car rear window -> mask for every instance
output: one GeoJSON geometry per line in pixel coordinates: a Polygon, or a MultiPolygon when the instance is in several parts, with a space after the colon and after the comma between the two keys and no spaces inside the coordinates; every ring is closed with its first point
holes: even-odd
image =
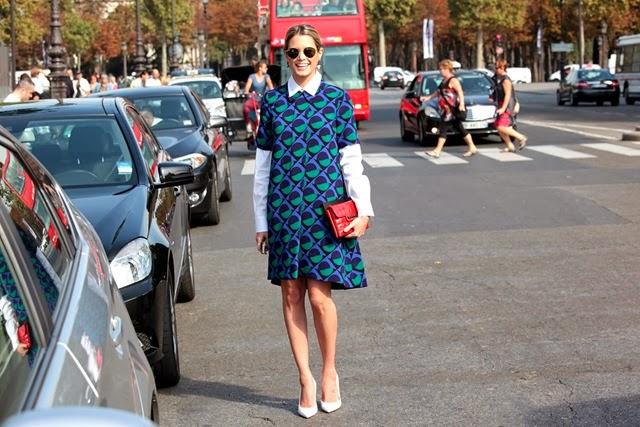
{"type": "Polygon", "coordinates": [[[189,81],[185,82],[175,83],[175,85],[185,86],[189,88],[199,95],[203,99],[222,98],[222,93],[220,87],[217,82],[213,81],[189,81]]]}
{"type": "Polygon", "coordinates": [[[63,187],[105,186],[131,184],[135,179],[135,172],[132,157],[128,145],[116,120],[112,118],[86,118],[78,119],[68,118],[42,119],[38,118],[17,120],[13,117],[1,117],[0,124],[5,127],[33,153],[63,187]]]}
{"type": "Polygon", "coordinates": [[[578,79],[590,81],[593,80],[614,79],[613,75],[607,70],[579,70],[578,73],[578,79]]]}

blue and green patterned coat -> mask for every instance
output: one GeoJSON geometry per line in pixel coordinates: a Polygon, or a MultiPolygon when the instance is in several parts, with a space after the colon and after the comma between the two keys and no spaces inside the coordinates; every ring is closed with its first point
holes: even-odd
{"type": "Polygon", "coordinates": [[[271,152],[271,164],[267,202],[267,212],[269,253],[268,278],[278,286],[281,280],[305,277],[332,283],[332,289],[347,289],[365,287],[367,283],[362,256],[356,239],[335,239],[324,216],[323,204],[347,197],[340,165],[340,148],[359,143],[350,98],[344,90],[329,84],[322,82],[315,96],[301,90],[289,98],[286,84],[266,93],[261,106],[261,118],[256,147],[271,152]]]}

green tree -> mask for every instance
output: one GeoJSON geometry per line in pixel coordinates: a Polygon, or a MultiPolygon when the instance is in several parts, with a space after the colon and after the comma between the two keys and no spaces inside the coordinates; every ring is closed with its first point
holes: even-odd
{"type": "Polygon", "coordinates": [[[407,24],[411,21],[412,14],[417,0],[365,0],[365,6],[370,19],[372,19],[377,28],[378,35],[379,61],[379,66],[386,66],[386,36],[385,31],[390,30],[392,31],[407,24]]]}
{"type": "Polygon", "coordinates": [[[81,15],[74,11],[67,11],[64,15],[64,19],[62,27],[62,33],[63,41],[69,54],[76,54],[79,58],[79,64],[82,64],[81,58],[90,50],[98,33],[98,26],[96,22],[81,15]]]}
{"type": "Polygon", "coordinates": [[[475,44],[476,54],[475,67],[480,68],[484,67],[484,41],[486,33],[494,31],[510,32],[522,28],[525,22],[527,1],[523,0],[512,0],[506,8],[504,0],[449,0],[449,5],[454,22],[454,27],[461,32],[463,40],[470,42],[471,37],[475,36],[475,44]]]}

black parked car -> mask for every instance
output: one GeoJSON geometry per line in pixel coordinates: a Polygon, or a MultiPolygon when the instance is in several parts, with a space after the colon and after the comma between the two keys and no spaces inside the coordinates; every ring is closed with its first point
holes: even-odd
{"type": "Polygon", "coordinates": [[[394,87],[403,88],[406,86],[405,77],[403,73],[399,71],[387,71],[382,75],[380,83],[380,89],[383,90],[387,87],[394,87]]]}
{"type": "Polygon", "coordinates": [[[161,86],[162,87],[125,89],[100,93],[93,96],[107,97],[120,96],[131,100],[148,122],[163,148],[171,155],[174,160],[189,164],[194,168],[195,182],[187,186],[192,217],[199,217],[207,224],[214,225],[220,223],[220,201],[229,201],[232,197],[231,176],[228,152],[228,141],[224,131],[220,130],[227,118],[210,117],[208,110],[199,97],[190,88],[183,86],[161,86]]]}
{"type": "Polygon", "coordinates": [[[612,106],[618,106],[620,101],[620,88],[618,80],[608,70],[602,69],[575,69],[570,71],[569,75],[565,79],[560,81],[560,85],[557,91],[557,105],[563,105],[569,101],[574,107],[580,102],[595,102],[599,106],[603,105],[605,101],[610,102],[612,106]]]}
{"type": "Polygon", "coordinates": [[[110,263],[110,269],[124,300],[143,348],[154,370],[158,386],[176,385],[180,376],[175,310],[175,299],[187,301],[193,299],[195,294],[190,234],[185,186],[194,180],[191,165],[170,161],[169,155],[161,148],[143,119],[131,103],[121,98],[95,99],[53,100],[0,106],[0,123],[22,142],[52,174],[78,208],[89,220],[98,234],[110,263]]]}

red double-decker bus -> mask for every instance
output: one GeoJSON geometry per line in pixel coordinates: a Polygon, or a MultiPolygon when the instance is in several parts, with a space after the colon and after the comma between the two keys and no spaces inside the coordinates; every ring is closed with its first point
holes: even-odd
{"type": "Polygon", "coordinates": [[[269,62],[280,66],[281,73],[280,82],[286,82],[289,76],[284,53],[284,40],[286,32],[291,26],[304,23],[314,26],[321,35],[324,52],[320,68],[324,81],[335,85],[347,91],[351,97],[354,108],[356,121],[368,120],[370,114],[369,101],[368,52],[364,5],[363,0],[268,0],[267,8],[261,0],[260,15],[263,23],[260,30],[269,35],[263,38],[267,46],[269,62]]]}

